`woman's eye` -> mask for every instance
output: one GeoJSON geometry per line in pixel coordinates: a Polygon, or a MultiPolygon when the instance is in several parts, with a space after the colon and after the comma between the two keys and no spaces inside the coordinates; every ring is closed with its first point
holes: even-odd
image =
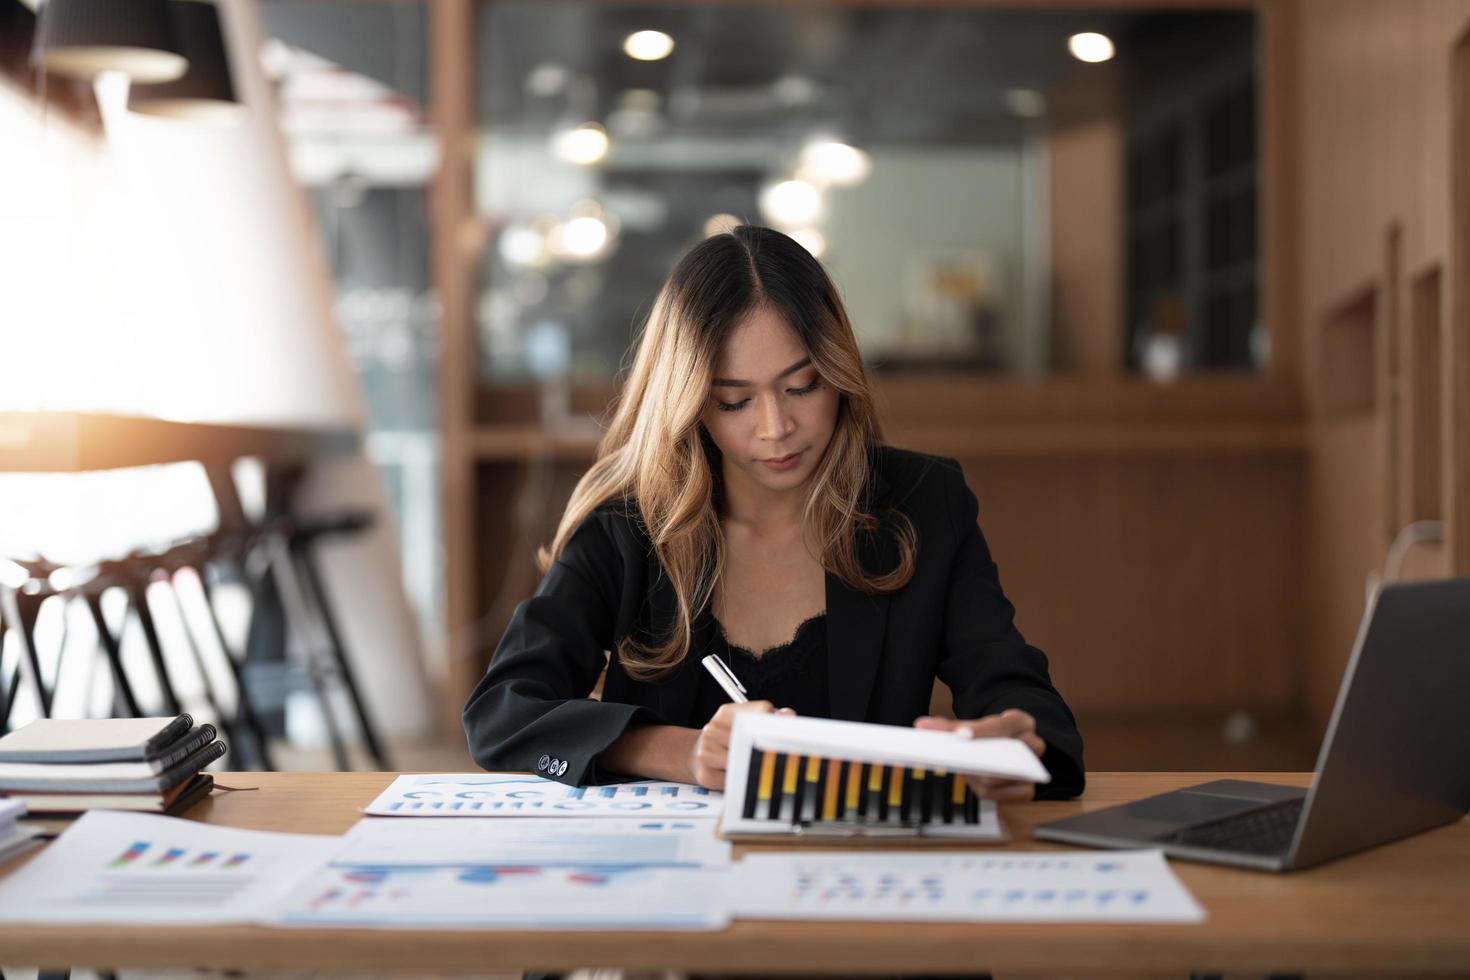
{"type": "Polygon", "coordinates": [[[788,389],[788,393],[794,395],[804,395],[809,394],[817,390],[820,386],[821,382],[820,378],[816,378],[809,384],[800,388],[788,389]]]}
{"type": "Polygon", "coordinates": [[[734,403],[729,403],[717,400],[717,406],[719,410],[727,412],[733,412],[741,410],[748,403],[749,399],[745,399],[734,403]]]}

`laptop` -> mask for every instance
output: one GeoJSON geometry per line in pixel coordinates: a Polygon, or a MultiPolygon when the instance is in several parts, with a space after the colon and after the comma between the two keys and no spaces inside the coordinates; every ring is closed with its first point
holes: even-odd
{"type": "Polygon", "coordinates": [[[1320,751],[1311,786],[1307,790],[1255,781],[1219,780],[1037,826],[1032,834],[1039,839],[1096,847],[1160,848],[1170,857],[1273,871],[1298,869],[1459,820],[1470,810],[1470,726],[1464,719],[1470,704],[1470,577],[1385,585],[1369,601],[1320,751]]]}

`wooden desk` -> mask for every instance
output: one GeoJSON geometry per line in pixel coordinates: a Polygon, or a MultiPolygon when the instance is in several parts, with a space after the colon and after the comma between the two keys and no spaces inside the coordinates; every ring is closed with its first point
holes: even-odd
{"type": "MultiPolygon", "coordinates": [[[[234,927],[173,928],[0,927],[0,962],[61,966],[275,968],[382,973],[486,973],[612,965],[719,972],[831,973],[969,972],[1185,975],[1189,970],[1358,972],[1365,975],[1470,972],[1470,820],[1304,872],[1272,875],[1176,862],[1173,867],[1210,914],[1206,925],[1194,926],[890,924],[739,922],[719,933],[299,930],[234,927]]],[[[189,815],[212,823],[265,830],[334,833],[345,831],[393,773],[241,773],[216,775],[222,785],[260,788],[253,792],[218,793],[189,815]]],[[[1258,778],[1304,786],[1306,774],[1093,774],[1085,801],[1010,806],[1003,811],[1017,848],[1053,848],[1027,838],[1033,823],[1215,778],[1258,778]]]]}

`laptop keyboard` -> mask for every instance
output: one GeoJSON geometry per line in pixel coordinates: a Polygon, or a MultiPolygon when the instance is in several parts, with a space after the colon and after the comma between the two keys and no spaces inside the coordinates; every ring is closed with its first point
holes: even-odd
{"type": "Polygon", "coordinates": [[[1156,839],[1160,843],[1165,843],[1265,855],[1283,855],[1289,848],[1305,799],[1298,798],[1229,817],[1177,830],[1156,839]]]}

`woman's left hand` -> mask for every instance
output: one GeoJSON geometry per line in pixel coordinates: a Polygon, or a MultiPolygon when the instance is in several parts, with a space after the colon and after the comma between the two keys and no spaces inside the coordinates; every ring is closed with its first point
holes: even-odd
{"type": "MultiPolygon", "coordinates": [[[[967,737],[1009,737],[1019,739],[1039,757],[1045,753],[1046,744],[1036,733],[1035,719],[1027,712],[1019,709],[1008,709],[1000,713],[972,720],[957,720],[928,716],[919,717],[913,726],[922,729],[968,732],[967,737]]],[[[1028,801],[1034,798],[1035,784],[1023,781],[975,776],[966,776],[967,781],[978,796],[1002,802],[1028,801]]]]}

